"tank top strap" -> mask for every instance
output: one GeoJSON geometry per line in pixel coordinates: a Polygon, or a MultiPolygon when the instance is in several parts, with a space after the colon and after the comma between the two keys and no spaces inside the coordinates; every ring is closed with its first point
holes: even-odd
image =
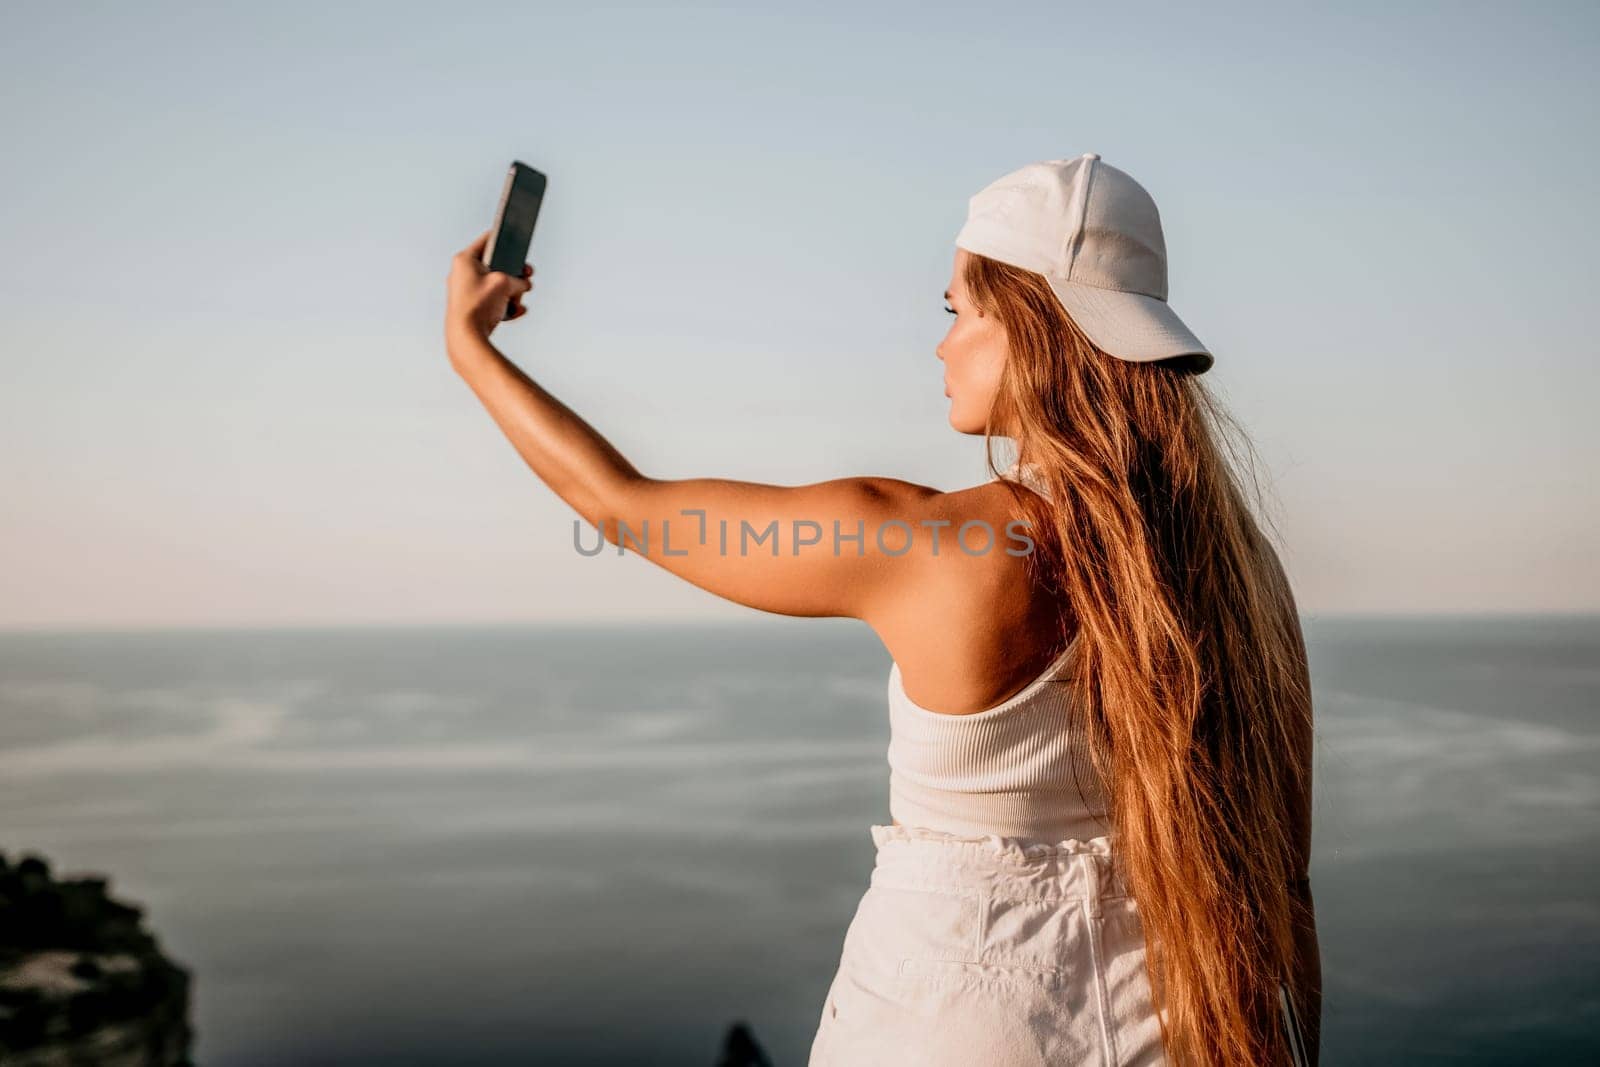
{"type": "Polygon", "coordinates": [[[1015,460],[994,480],[1005,480],[1017,482],[1028,487],[1047,499],[1051,499],[1048,487],[1039,475],[1039,466],[1033,462],[1022,466],[1015,460]]]}

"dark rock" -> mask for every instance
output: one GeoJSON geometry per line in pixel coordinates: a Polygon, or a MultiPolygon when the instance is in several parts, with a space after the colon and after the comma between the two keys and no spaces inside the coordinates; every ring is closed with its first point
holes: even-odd
{"type": "Polygon", "coordinates": [[[744,1022],[735,1022],[730,1027],[725,1037],[723,1049],[715,1067],[773,1067],[770,1059],[755,1040],[752,1033],[744,1022]]]}
{"type": "Polygon", "coordinates": [[[34,854],[29,854],[20,861],[13,872],[16,886],[20,889],[22,895],[28,895],[46,890],[51,884],[49,866],[43,858],[34,854]]]}
{"type": "Polygon", "coordinates": [[[107,896],[108,879],[97,874],[54,879],[44,857],[29,853],[13,866],[0,854],[0,1062],[9,1067],[188,1067],[192,1032],[188,1019],[191,976],[186,969],[163,956],[154,937],[142,925],[143,908],[107,896]]]}

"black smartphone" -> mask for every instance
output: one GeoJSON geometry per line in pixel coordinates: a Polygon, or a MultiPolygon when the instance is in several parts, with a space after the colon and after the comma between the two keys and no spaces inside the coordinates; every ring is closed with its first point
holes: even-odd
{"type": "MultiPolygon", "coordinates": [[[[519,161],[513,161],[507,174],[482,262],[488,269],[519,277],[526,262],[534,227],[544,196],[547,180],[543,173],[519,161]]],[[[508,303],[505,318],[512,314],[515,305],[508,303]]]]}

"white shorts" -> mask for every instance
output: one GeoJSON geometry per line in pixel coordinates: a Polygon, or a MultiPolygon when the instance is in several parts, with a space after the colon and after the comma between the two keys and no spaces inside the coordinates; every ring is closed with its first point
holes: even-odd
{"type": "Polygon", "coordinates": [[[1148,1067],[1165,1064],[1145,966],[1143,935],[1134,900],[1111,867],[1107,837],[1042,846],[997,837],[962,838],[923,829],[872,826],[878,854],[871,880],[845,936],[839,968],[826,997],[809,1067],[881,1067],[901,1064],[922,1067],[1148,1067]]]}

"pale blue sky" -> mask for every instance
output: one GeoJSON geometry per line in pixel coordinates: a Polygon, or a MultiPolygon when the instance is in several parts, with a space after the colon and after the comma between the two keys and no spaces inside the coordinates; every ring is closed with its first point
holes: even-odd
{"type": "Polygon", "coordinates": [[[949,431],[935,347],[948,325],[941,298],[969,195],[1023,163],[1094,151],[1143,182],[1162,208],[1174,305],[1218,355],[1210,381],[1253,434],[1279,498],[1286,559],[1305,613],[1599,610],[1594,263],[1599,226],[1600,18],[1594,5],[1345,4],[1333,9],[1052,4],[572,5],[8,5],[0,38],[0,485],[0,624],[50,626],[704,617],[747,614],[634,557],[585,559],[571,549],[572,512],[530,474],[444,359],[439,318],[449,256],[487,225],[507,161],[521,157],[551,177],[531,257],[539,272],[530,318],[496,334],[500,345],[649,474],[730,477],[791,484],[873,473],[953,488],[982,479],[981,442],[949,431]]]}

